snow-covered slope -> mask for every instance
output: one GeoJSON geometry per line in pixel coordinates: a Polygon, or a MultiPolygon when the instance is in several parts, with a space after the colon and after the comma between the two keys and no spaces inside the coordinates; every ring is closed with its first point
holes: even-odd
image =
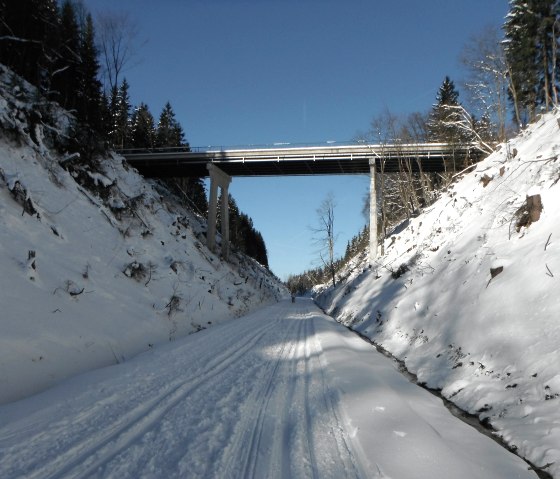
{"type": "Polygon", "coordinates": [[[385,254],[369,269],[364,252],[344,273],[345,279],[335,289],[322,287],[317,301],[340,321],[374,340],[406,363],[407,368],[431,388],[441,389],[443,394],[461,407],[489,421],[503,438],[522,455],[556,477],[560,476],[560,114],[556,112],[544,116],[458,181],[429,209],[400,227],[385,242],[385,254]],[[539,194],[543,209],[539,218],[538,198],[539,194]],[[534,205],[532,222],[527,212],[534,205]]]}
{"type": "Polygon", "coordinates": [[[66,377],[85,370],[121,361],[157,345],[235,317],[285,296],[286,292],[280,282],[254,261],[236,254],[228,264],[208,251],[204,243],[205,222],[179,206],[161,185],[146,181],[114,154],[86,164],[79,158],[57,153],[47,146],[46,135],[56,139],[72,121],[71,116],[51,105],[48,110],[57,121],[42,121],[33,103],[37,98],[30,87],[0,69],[0,403],[8,402],[41,390],[66,377]]]}

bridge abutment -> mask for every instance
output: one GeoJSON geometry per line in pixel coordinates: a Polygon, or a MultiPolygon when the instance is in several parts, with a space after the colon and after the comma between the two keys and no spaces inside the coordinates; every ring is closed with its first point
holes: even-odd
{"type": "Polygon", "coordinates": [[[226,260],[229,256],[229,207],[228,200],[229,194],[228,190],[232,178],[220,169],[211,163],[207,163],[207,168],[210,174],[210,191],[208,215],[207,245],[210,250],[214,252],[216,244],[217,208],[218,200],[218,188],[221,188],[221,214],[222,214],[220,231],[222,236],[222,255],[226,260]]]}

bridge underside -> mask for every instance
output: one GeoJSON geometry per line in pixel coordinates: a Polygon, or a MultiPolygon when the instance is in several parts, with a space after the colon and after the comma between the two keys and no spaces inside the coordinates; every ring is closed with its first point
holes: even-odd
{"type": "Polygon", "coordinates": [[[243,176],[247,177],[264,176],[341,175],[352,174],[370,174],[370,166],[374,159],[377,172],[419,171],[432,172],[453,171],[464,168],[471,161],[478,159],[479,152],[471,149],[453,149],[437,145],[437,148],[392,148],[374,149],[366,147],[327,148],[308,148],[268,150],[236,150],[195,152],[191,151],[134,151],[122,152],[128,162],[147,177],[203,177],[208,176],[207,164],[213,164],[230,176],[243,176]]]}
{"type": "MultiPolygon", "coordinates": [[[[301,159],[296,161],[285,160],[275,161],[266,161],[248,160],[243,162],[219,161],[210,162],[232,177],[283,176],[370,174],[369,159],[350,160],[318,159],[301,159]]],[[[157,160],[135,160],[130,163],[146,177],[203,177],[208,176],[207,163],[183,161],[157,160]]],[[[382,165],[380,161],[376,161],[377,172],[384,171],[388,173],[411,169],[414,173],[420,171],[419,163],[415,160],[403,161],[401,166],[398,162],[393,162],[382,165]]],[[[422,171],[431,172],[452,171],[456,169],[451,160],[434,159],[427,161],[421,161],[422,171]]],[[[461,161],[461,165],[465,164],[461,161]]]]}

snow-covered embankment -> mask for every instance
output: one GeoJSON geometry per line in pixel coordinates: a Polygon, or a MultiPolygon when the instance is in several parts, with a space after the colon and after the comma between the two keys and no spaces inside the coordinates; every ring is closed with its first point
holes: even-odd
{"type": "Polygon", "coordinates": [[[340,321],[367,336],[405,362],[408,369],[429,387],[438,389],[460,407],[490,422],[502,437],[520,454],[556,477],[560,477],[560,285],[560,142],[559,113],[551,113],[543,117],[478,165],[450,188],[436,203],[393,233],[385,242],[385,254],[369,269],[365,254],[356,258],[344,274],[345,278],[335,289],[325,287],[317,297],[319,304],[340,321]]]}
{"type": "Polygon", "coordinates": [[[251,259],[235,254],[228,264],[205,248],[203,219],[180,206],[162,185],[145,180],[114,154],[89,160],[57,151],[73,121],[71,115],[39,99],[31,87],[2,69],[0,73],[0,290],[0,403],[11,401],[46,388],[63,378],[86,370],[122,361],[162,343],[244,314],[260,306],[276,301],[287,293],[279,281],[251,259]]]}

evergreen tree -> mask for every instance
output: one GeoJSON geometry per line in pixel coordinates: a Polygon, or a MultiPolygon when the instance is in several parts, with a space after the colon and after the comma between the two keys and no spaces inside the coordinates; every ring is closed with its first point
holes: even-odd
{"type": "MultiPolygon", "coordinates": [[[[177,120],[170,102],[167,102],[160,115],[155,135],[155,146],[160,148],[175,147],[181,147],[188,151],[190,145],[186,142],[183,129],[181,125],[177,120]]],[[[208,209],[208,205],[203,181],[199,178],[175,178],[170,180],[170,184],[178,187],[182,193],[186,195],[190,202],[201,214],[205,214],[208,209]]]]}
{"type": "MultiPolygon", "coordinates": [[[[230,241],[238,250],[251,257],[267,268],[269,267],[266,246],[261,233],[254,229],[252,220],[247,214],[240,212],[235,200],[230,194],[228,200],[230,241]]],[[[221,228],[222,215],[220,211],[221,199],[218,203],[218,228],[221,228]]]]}
{"type": "Polygon", "coordinates": [[[134,148],[153,148],[155,141],[155,124],[154,119],[147,105],[143,101],[133,113],[131,121],[131,146],[134,148]]]}
{"type": "Polygon", "coordinates": [[[118,87],[114,86],[111,90],[107,99],[106,97],[107,111],[106,123],[107,127],[107,138],[112,146],[117,145],[118,129],[118,120],[117,122],[118,114],[119,92],[118,87]]]}
{"type": "Polygon", "coordinates": [[[428,137],[430,141],[441,142],[445,142],[453,144],[459,143],[464,138],[461,132],[457,127],[457,123],[461,120],[459,111],[460,105],[458,98],[459,94],[455,87],[454,82],[447,76],[446,76],[436,96],[436,103],[433,107],[428,119],[428,137]]]}
{"type": "Polygon", "coordinates": [[[131,107],[129,95],[129,85],[125,77],[119,88],[112,88],[111,95],[109,102],[109,113],[111,126],[109,133],[109,140],[114,148],[126,148],[131,146],[131,134],[130,113],[131,107]]]}
{"type": "Polygon", "coordinates": [[[495,128],[490,119],[488,112],[482,115],[481,120],[475,120],[474,128],[476,132],[482,140],[488,143],[495,142],[497,141],[495,128]]]}
{"type": "Polygon", "coordinates": [[[11,68],[14,72],[41,89],[42,92],[49,92],[51,76],[53,71],[59,42],[58,28],[59,22],[58,10],[56,0],[4,0],[2,4],[0,27],[0,62],[11,68]]]}
{"type": "Polygon", "coordinates": [[[102,88],[101,88],[99,96],[99,106],[98,110],[99,118],[99,123],[96,129],[97,132],[100,137],[100,139],[108,143],[109,142],[110,134],[109,133],[112,127],[111,122],[111,118],[109,104],[109,100],[102,88]]]}
{"type": "Polygon", "coordinates": [[[99,79],[99,73],[98,52],[95,46],[95,35],[92,17],[88,14],[84,25],[80,47],[80,59],[79,76],[80,84],[79,89],[78,118],[83,122],[87,124],[95,131],[99,133],[103,133],[103,127],[102,123],[103,115],[103,100],[101,90],[101,83],[99,79]]]}
{"type": "Polygon", "coordinates": [[[268,255],[264,239],[259,231],[255,231],[255,240],[254,238],[255,246],[255,259],[267,269],[269,268],[268,259],[268,255]]]}
{"type": "Polygon", "coordinates": [[[519,124],[524,124],[534,119],[537,107],[549,109],[557,102],[556,91],[558,76],[558,60],[555,54],[560,33],[556,21],[560,13],[560,2],[556,0],[510,0],[510,9],[504,25],[506,51],[506,57],[510,72],[510,99],[514,105],[516,120],[519,124]]]}
{"type": "Polygon", "coordinates": [[[156,135],[156,147],[175,147],[186,146],[183,129],[175,117],[175,114],[169,102],[167,102],[160,115],[156,135]]]}
{"type": "Polygon", "coordinates": [[[190,200],[201,214],[204,215],[208,212],[208,204],[206,192],[203,180],[200,178],[184,178],[183,181],[184,189],[187,195],[190,200]]]}
{"type": "Polygon", "coordinates": [[[53,76],[52,87],[54,98],[66,109],[71,111],[76,109],[78,101],[77,94],[80,90],[80,65],[81,61],[80,52],[80,29],[78,24],[74,7],[72,1],[66,0],[62,6],[60,14],[60,22],[59,33],[61,41],[59,46],[56,64],[56,71],[53,76]]]}

